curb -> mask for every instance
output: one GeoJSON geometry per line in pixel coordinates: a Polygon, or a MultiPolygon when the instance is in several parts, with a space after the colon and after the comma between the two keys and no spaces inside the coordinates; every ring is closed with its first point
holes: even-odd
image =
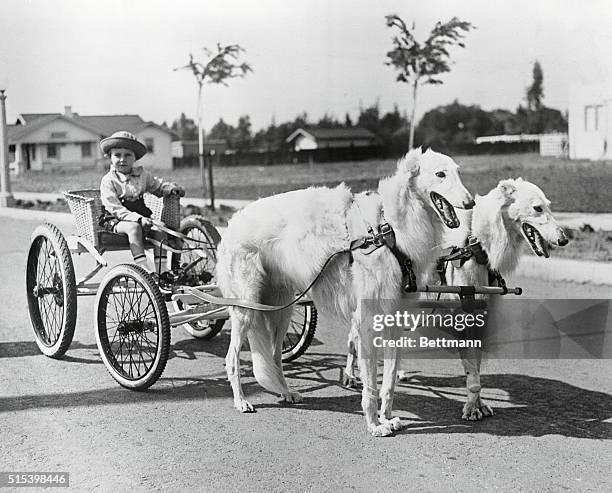
{"type": "Polygon", "coordinates": [[[612,263],[593,261],[558,258],[541,259],[530,254],[527,254],[521,257],[517,270],[513,275],[521,276],[529,278],[535,278],[546,281],[562,281],[578,283],[586,283],[612,286],[612,263]]]}
{"type": "MultiPolygon", "coordinates": [[[[515,275],[547,281],[564,281],[578,283],[587,283],[612,286],[612,263],[558,258],[542,259],[529,254],[521,257],[515,275]]],[[[71,214],[67,213],[0,207],[0,217],[6,217],[19,220],[36,221],[42,222],[46,220],[50,222],[65,225],[74,225],[74,220],[71,214]]],[[[192,199],[184,199],[188,205],[192,199]]],[[[225,200],[218,203],[225,203],[225,200]]]]}

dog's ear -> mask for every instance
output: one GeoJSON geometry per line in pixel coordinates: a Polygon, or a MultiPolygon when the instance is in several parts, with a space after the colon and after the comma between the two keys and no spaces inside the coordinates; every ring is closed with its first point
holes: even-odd
{"type": "Polygon", "coordinates": [[[397,166],[398,172],[407,174],[410,176],[414,176],[418,174],[419,170],[420,163],[420,159],[423,153],[422,148],[415,148],[407,153],[403,158],[399,160],[397,166]]]}
{"type": "Polygon", "coordinates": [[[507,198],[511,198],[516,191],[516,185],[515,180],[511,179],[507,179],[505,180],[501,180],[498,185],[498,190],[507,198]]]}

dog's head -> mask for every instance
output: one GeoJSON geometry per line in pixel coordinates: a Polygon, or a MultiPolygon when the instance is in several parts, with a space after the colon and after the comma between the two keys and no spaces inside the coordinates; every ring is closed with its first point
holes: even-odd
{"type": "Polygon", "coordinates": [[[407,173],[410,177],[411,189],[420,199],[434,210],[445,225],[450,228],[458,228],[460,223],[455,212],[455,207],[467,209],[471,209],[474,204],[474,200],[461,181],[458,171],[458,165],[448,156],[428,149],[424,153],[420,148],[410,151],[398,164],[398,171],[407,173]]]}
{"type": "Polygon", "coordinates": [[[509,179],[500,181],[497,188],[506,201],[505,213],[510,224],[519,230],[535,255],[549,258],[550,245],[564,246],[568,243],[568,239],[563,229],[557,223],[550,210],[550,202],[539,187],[521,178],[509,179]]]}

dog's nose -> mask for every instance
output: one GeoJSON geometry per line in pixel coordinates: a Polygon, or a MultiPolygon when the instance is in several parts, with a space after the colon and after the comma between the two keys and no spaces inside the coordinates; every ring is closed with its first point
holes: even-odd
{"type": "Polygon", "coordinates": [[[468,200],[464,200],[463,203],[463,207],[466,209],[471,209],[474,207],[475,203],[475,202],[472,197],[468,200]]]}
{"type": "Polygon", "coordinates": [[[559,237],[557,242],[558,246],[563,246],[567,245],[569,241],[567,236],[563,230],[559,230],[559,237]]]}

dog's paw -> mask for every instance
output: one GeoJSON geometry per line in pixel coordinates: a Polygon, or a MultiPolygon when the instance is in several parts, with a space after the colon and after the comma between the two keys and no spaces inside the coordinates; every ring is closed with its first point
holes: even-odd
{"type": "Polygon", "coordinates": [[[392,431],[398,431],[404,428],[404,424],[401,421],[399,417],[388,419],[381,417],[380,420],[381,424],[388,426],[392,431]]]}
{"type": "Polygon", "coordinates": [[[463,408],[462,419],[472,421],[478,421],[483,418],[483,414],[479,408],[466,403],[463,408]]]}
{"type": "Polygon", "coordinates": [[[343,387],[351,389],[361,389],[361,383],[355,375],[351,375],[347,373],[344,369],[340,369],[340,382],[343,387]]]}
{"type": "Polygon", "coordinates": [[[300,393],[292,391],[291,391],[286,394],[282,394],[281,397],[282,401],[289,403],[300,403],[304,400],[303,399],[300,393]]]}
{"type": "Polygon", "coordinates": [[[464,405],[462,415],[462,419],[467,420],[474,421],[478,421],[486,417],[493,416],[493,411],[490,406],[485,403],[479,397],[474,400],[470,400],[464,405]]]}
{"type": "Polygon", "coordinates": [[[481,400],[480,401],[480,409],[484,417],[489,417],[494,415],[493,409],[481,400]]]}
{"type": "Polygon", "coordinates": [[[250,413],[255,412],[255,410],[252,404],[251,404],[247,401],[243,399],[244,400],[238,400],[234,401],[234,405],[236,409],[243,413],[250,413]]]}
{"type": "Polygon", "coordinates": [[[373,437],[384,437],[391,436],[395,433],[389,422],[381,424],[370,427],[370,431],[373,437]]]}

